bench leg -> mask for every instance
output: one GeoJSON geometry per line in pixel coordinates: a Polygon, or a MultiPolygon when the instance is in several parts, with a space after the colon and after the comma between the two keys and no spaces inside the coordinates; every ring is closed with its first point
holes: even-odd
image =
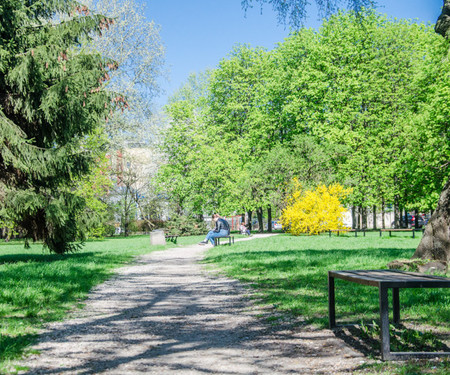
{"type": "Polygon", "coordinates": [[[388,300],[388,288],[381,286],[379,288],[380,319],[380,330],[381,348],[381,352],[382,360],[388,360],[392,359],[390,351],[389,323],[388,300]]]}
{"type": "Polygon", "coordinates": [[[329,318],[329,328],[332,329],[336,326],[335,307],[335,291],[334,278],[329,275],[328,276],[328,298],[329,318]]]}
{"type": "Polygon", "coordinates": [[[415,231],[413,228],[412,233],[412,238],[415,238],[415,231]]]}
{"type": "Polygon", "coordinates": [[[392,289],[393,297],[393,320],[394,324],[396,324],[400,323],[400,314],[399,295],[399,288],[394,288],[392,289]]]}

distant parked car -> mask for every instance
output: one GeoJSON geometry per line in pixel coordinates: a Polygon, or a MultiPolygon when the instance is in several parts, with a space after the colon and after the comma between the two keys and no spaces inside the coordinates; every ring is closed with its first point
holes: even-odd
{"type": "MultiPolygon", "coordinates": [[[[426,225],[426,224],[425,220],[422,215],[419,214],[417,217],[418,217],[418,227],[421,228],[426,225]]],[[[415,216],[412,216],[412,219],[410,225],[411,228],[415,228],[415,216]]]]}
{"type": "MultiPolygon", "coordinates": [[[[415,228],[415,216],[408,213],[407,215],[408,223],[407,227],[410,228],[415,228]]],[[[423,215],[419,214],[418,217],[418,227],[421,228],[426,225],[427,221],[428,220],[424,219],[423,215]]],[[[391,224],[391,228],[397,228],[397,226],[395,222],[392,222],[391,224]]],[[[407,228],[406,227],[406,226],[403,222],[403,227],[407,228]]]]}
{"type": "Polygon", "coordinates": [[[277,230],[281,230],[282,228],[282,226],[280,222],[279,221],[275,221],[274,223],[273,221],[273,229],[277,230]]]}

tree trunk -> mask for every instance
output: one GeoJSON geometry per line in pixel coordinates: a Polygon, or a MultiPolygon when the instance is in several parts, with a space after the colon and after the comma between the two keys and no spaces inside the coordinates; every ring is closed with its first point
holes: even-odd
{"type": "Polygon", "coordinates": [[[415,258],[438,260],[449,262],[450,260],[450,179],[446,184],[442,192],[436,209],[427,225],[423,236],[413,256],[415,258]]]}
{"type": "Polygon", "coordinates": [[[377,228],[377,212],[375,204],[373,207],[373,229],[376,230],[377,228]]]}
{"type": "Polygon", "coordinates": [[[351,210],[352,216],[352,229],[356,229],[357,225],[356,224],[356,207],[354,206],[353,205],[351,210]]]}
{"type": "Polygon", "coordinates": [[[400,206],[399,209],[399,215],[400,213],[399,220],[399,228],[404,228],[405,226],[404,227],[404,222],[403,207],[400,206]]]}
{"type": "Polygon", "coordinates": [[[252,228],[252,211],[250,210],[251,211],[247,211],[248,223],[248,228],[251,232],[252,228]]]}
{"type": "Polygon", "coordinates": [[[398,228],[399,223],[398,218],[398,207],[396,202],[394,202],[394,225],[391,227],[396,228],[398,228]]]}
{"type": "MultiPolygon", "coordinates": [[[[450,261],[450,178],[442,190],[436,210],[433,213],[430,220],[425,228],[424,234],[412,258],[417,258],[438,260],[448,262],[450,261]]],[[[444,38],[449,39],[450,35],[450,0],[444,0],[442,11],[436,23],[435,28],[436,33],[441,34],[444,38]]]]}
{"type": "Polygon", "coordinates": [[[361,229],[367,229],[367,221],[368,217],[367,212],[367,207],[362,207],[362,222],[361,229]]]}
{"type": "Polygon", "coordinates": [[[268,221],[268,232],[271,233],[272,231],[272,213],[270,205],[267,209],[268,221]]]}
{"type": "Polygon", "coordinates": [[[443,7],[441,13],[441,14],[438,19],[435,26],[435,32],[441,35],[445,38],[448,39],[450,35],[449,36],[450,24],[450,0],[444,0],[443,3],[443,7]]]}
{"type": "Polygon", "coordinates": [[[262,233],[264,229],[263,218],[263,212],[262,207],[259,207],[257,210],[257,217],[259,226],[258,231],[260,233],[262,233]]]}
{"type": "Polygon", "coordinates": [[[363,210],[362,206],[359,206],[358,209],[358,228],[356,229],[360,229],[359,230],[363,228],[363,210]]]}

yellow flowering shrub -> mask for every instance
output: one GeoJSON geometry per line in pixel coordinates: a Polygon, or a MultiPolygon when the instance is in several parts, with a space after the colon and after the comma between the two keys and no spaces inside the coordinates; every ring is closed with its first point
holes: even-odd
{"type": "Polygon", "coordinates": [[[286,208],[282,211],[281,222],[286,231],[294,235],[305,233],[312,235],[318,234],[325,231],[345,228],[343,221],[343,214],[345,210],[341,203],[343,199],[351,193],[353,189],[345,189],[341,184],[334,184],[329,186],[321,185],[314,190],[304,190],[299,182],[294,180],[294,187],[292,195],[288,199],[286,208]]]}

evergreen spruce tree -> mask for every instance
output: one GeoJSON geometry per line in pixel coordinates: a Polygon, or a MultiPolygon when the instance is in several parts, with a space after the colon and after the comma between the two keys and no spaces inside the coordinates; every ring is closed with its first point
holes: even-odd
{"type": "Polygon", "coordinates": [[[76,225],[76,217],[84,207],[83,199],[73,194],[72,180],[89,172],[90,167],[94,161],[94,153],[86,145],[87,136],[97,133],[114,106],[124,103],[121,97],[112,98],[102,87],[109,78],[108,72],[118,67],[113,61],[106,61],[100,56],[84,51],[81,46],[82,40],[108,27],[113,21],[99,15],[93,15],[87,8],[72,0],[2,0],[0,4],[0,221],[13,223],[22,230],[26,239],[41,240],[52,252],[61,253],[76,250],[79,245],[75,242],[83,238],[76,225]]]}

